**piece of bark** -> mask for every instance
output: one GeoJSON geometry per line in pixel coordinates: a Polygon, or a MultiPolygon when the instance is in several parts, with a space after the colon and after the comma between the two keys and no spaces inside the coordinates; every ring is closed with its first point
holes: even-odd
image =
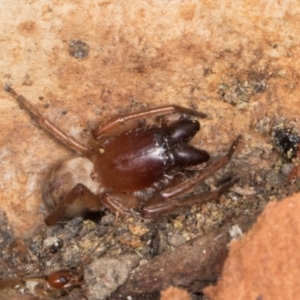
{"type": "Polygon", "coordinates": [[[230,240],[229,230],[232,226],[237,224],[243,232],[247,231],[257,218],[257,214],[252,216],[244,215],[229,223],[211,232],[204,236],[191,240],[180,246],[174,252],[167,252],[155,258],[139,268],[127,281],[124,285],[119,288],[111,297],[111,299],[116,299],[120,297],[131,296],[137,297],[147,294],[157,293],[171,285],[184,287],[189,290],[200,291],[208,282],[215,281],[220,274],[224,261],[228,254],[228,244],[230,240]]]}

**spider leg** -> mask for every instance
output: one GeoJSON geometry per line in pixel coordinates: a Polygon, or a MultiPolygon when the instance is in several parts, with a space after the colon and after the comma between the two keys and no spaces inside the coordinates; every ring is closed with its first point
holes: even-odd
{"type": "Polygon", "coordinates": [[[79,200],[82,207],[81,211],[85,209],[85,208],[92,211],[99,211],[103,206],[101,201],[98,196],[94,195],[87,187],[82,184],[77,184],[65,197],[55,208],[55,209],[46,216],[44,220],[46,225],[50,226],[55,225],[60,218],[64,216],[67,210],[69,210],[69,214],[75,213],[71,210],[75,209],[74,206],[75,201],[79,200]]]}
{"type": "Polygon", "coordinates": [[[94,139],[100,139],[102,136],[107,134],[108,132],[116,130],[119,127],[121,127],[128,122],[137,121],[141,119],[158,116],[162,115],[171,114],[177,113],[190,115],[203,118],[207,117],[206,114],[199,112],[195,110],[175,105],[165,105],[167,106],[162,106],[144,110],[142,111],[115,116],[102,124],[92,132],[94,139]]]}
{"type": "Polygon", "coordinates": [[[88,147],[73,137],[69,135],[63,131],[48,119],[41,114],[26,98],[21,95],[19,95],[9,86],[4,86],[4,90],[17,100],[20,106],[26,110],[30,115],[38,124],[40,126],[44,128],[56,138],[68,147],[75,151],[87,156],[92,153],[92,149],[88,147]]]}
{"type": "Polygon", "coordinates": [[[196,204],[204,203],[216,200],[225,192],[240,180],[236,178],[224,185],[220,188],[214,191],[210,192],[206,194],[194,196],[180,201],[172,198],[172,200],[162,202],[158,197],[156,199],[158,203],[154,203],[153,199],[150,199],[151,205],[146,204],[142,211],[142,216],[146,218],[152,218],[157,216],[169,214],[179,208],[186,208],[196,204]]]}
{"type": "Polygon", "coordinates": [[[137,197],[136,197],[132,194],[128,194],[113,192],[108,192],[103,195],[103,196],[101,200],[103,204],[118,215],[118,214],[125,215],[131,215],[134,209],[135,210],[139,210],[141,207],[142,202],[140,201],[142,200],[137,197]]]}

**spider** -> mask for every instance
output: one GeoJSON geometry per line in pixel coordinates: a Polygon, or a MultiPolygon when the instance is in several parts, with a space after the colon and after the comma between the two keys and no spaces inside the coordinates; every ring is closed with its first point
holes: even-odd
{"type": "Polygon", "coordinates": [[[50,213],[44,218],[47,225],[53,225],[63,218],[69,219],[82,214],[85,210],[98,211],[105,207],[117,213],[129,214],[136,210],[144,218],[152,218],[171,213],[176,209],[218,199],[221,195],[236,183],[239,179],[234,179],[216,190],[196,196],[184,197],[189,193],[200,183],[229,162],[237,146],[241,136],[236,137],[226,155],[201,170],[199,166],[209,160],[210,156],[206,151],[190,146],[189,142],[200,129],[200,123],[196,120],[191,120],[186,117],[206,118],[205,114],[195,110],[175,105],[167,105],[116,116],[105,122],[92,131],[93,143],[88,146],[67,134],[49,120],[40,114],[38,110],[32,106],[28,100],[14,91],[9,85],[3,89],[16,99],[20,106],[24,108],[38,124],[49,132],[58,140],[81,155],[61,161],[52,168],[46,180],[43,192],[43,200],[50,213]],[[146,118],[153,118],[162,116],[160,124],[150,126],[145,123],[146,118]],[[186,177],[185,172],[190,169],[195,174],[190,177],[186,177]],[[179,116],[172,123],[170,116],[179,116]]]}

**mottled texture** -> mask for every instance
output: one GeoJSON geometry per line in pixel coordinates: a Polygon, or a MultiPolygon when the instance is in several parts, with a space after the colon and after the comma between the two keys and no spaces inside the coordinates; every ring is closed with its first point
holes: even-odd
{"type": "Polygon", "coordinates": [[[117,289],[121,285],[125,282],[130,272],[139,262],[139,258],[137,254],[127,254],[122,256],[114,257],[103,257],[95,261],[89,265],[85,272],[85,280],[88,282],[87,287],[87,295],[90,300],[98,300],[107,299],[113,291],[117,289]]]}
{"type": "MultiPolygon", "coordinates": [[[[215,188],[220,180],[227,176],[237,176],[241,179],[234,191],[221,197],[220,204],[212,203],[196,207],[166,222],[144,240],[126,230],[127,221],[111,244],[130,251],[140,246],[151,263],[150,253],[161,253],[193,238],[204,236],[208,230],[226,225],[240,215],[248,216],[260,211],[270,199],[280,199],[299,189],[299,183],[286,182],[287,174],[282,171],[291,161],[280,160],[281,154],[276,151],[272,139],[272,129],[279,123],[288,128],[299,128],[300,105],[299,64],[300,37],[299,16],[300,8],[298,0],[276,1],[189,0],[183,1],[143,0],[95,1],[83,0],[25,1],[10,0],[0,2],[1,45],[0,80],[2,84],[10,84],[59,127],[85,143],[89,138],[89,133],[99,122],[119,113],[126,113],[160,105],[175,104],[197,109],[211,116],[201,122],[201,131],[193,140],[193,145],[208,151],[213,160],[223,155],[235,136],[243,134],[239,148],[229,165],[197,191],[204,192],[215,188]],[[183,237],[168,244],[170,233],[183,237]]],[[[0,92],[0,169],[0,189],[1,209],[5,212],[8,221],[0,232],[3,252],[1,278],[8,278],[22,274],[44,275],[62,267],[66,268],[81,265],[84,254],[98,242],[98,230],[101,235],[111,230],[111,226],[85,225],[80,220],[71,221],[60,228],[46,230],[43,220],[42,190],[48,172],[55,163],[73,154],[36,126],[26,113],[4,92],[0,92]],[[42,247],[46,234],[64,239],[64,246],[54,255],[46,253],[42,247]],[[43,232],[36,236],[37,228],[43,232]]],[[[191,248],[192,253],[197,253],[197,248],[191,248]]]]}
{"type": "MultiPolygon", "coordinates": [[[[97,122],[115,114],[163,104],[179,104],[196,108],[210,115],[211,119],[202,122],[201,139],[195,140],[195,145],[202,146],[211,153],[219,156],[237,133],[244,133],[249,150],[266,151],[263,156],[269,156],[270,142],[255,131],[266,133],[264,124],[268,120],[268,129],[280,115],[291,120],[300,114],[298,102],[300,90],[298,83],[299,70],[298,59],[300,37],[298,19],[300,8],[296,0],[282,2],[274,1],[218,1],[196,1],[174,2],[153,0],[147,1],[102,1],[98,2],[82,1],[33,1],[21,4],[15,0],[0,3],[1,45],[0,79],[2,83],[12,84],[15,89],[30,99],[31,103],[63,129],[83,141],[87,139],[86,129],[94,128],[97,122]],[[84,54],[70,54],[70,44],[84,45],[84,54]]],[[[33,228],[42,225],[41,202],[42,186],[49,168],[55,163],[71,153],[35,126],[26,114],[4,92],[0,92],[1,101],[0,112],[2,123],[0,142],[1,175],[0,188],[1,205],[17,235],[31,234],[33,228]]],[[[269,169],[273,162],[254,154],[249,162],[253,170],[269,169]]]]}
{"type": "Polygon", "coordinates": [[[204,236],[193,239],[176,248],[176,250],[165,253],[154,258],[150,261],[140,266],[130,278],[113,294],[111,298],[116,300],[120,297],[124,297],[128,295],[138,299],[142,299],[145,293],[153,294],[165,289],[171,285],[190,288],[195,292],[201,292],[201,290],[208,282],[216,280],[221,271],[225,259],[228,253],[227,245],[230,240],[229,231],[233,225],[238,225],[242,231],[247,231],[255,219],[255,216],[243,216],[228,224],[209,233],[204,236]]]}
{"type": "Polygon", "coordinates": [[[216,287],[209,287],[204,290],[207,295],[213,300],[232,300],[236,299],[251,300],[261,299],[265,300],[294,299],[298,299],[300,294],[299,280],[300,276],[300,258],[299,254],[300,244],[299,238],[300,230],[300,220],[299,216],[300,206],[300,194],[296,194],[280,202],[270,202],[252,229],[240,240],[231,243],[229,256],[225,263],[221,278],[216,287]]]}

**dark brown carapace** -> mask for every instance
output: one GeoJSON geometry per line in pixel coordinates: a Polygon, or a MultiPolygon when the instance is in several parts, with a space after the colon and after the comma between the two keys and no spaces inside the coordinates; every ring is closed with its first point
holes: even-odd
{"type": "Polygon", "coordinates": [[[130,213],[134,210],[144,217],[153,217],[170,213],[180,207],[187,207],[197,203],[215,200],[225,191],[238,181],[233,180],[219,189],[203,195],[187,197],[178,202],[177,198],[191,192],[194,187],[229,162],[238,143],[240,136],[235,139],[225,156],[200,171],[195,167],[209,160],[209,153],[191,146],[189,142],[200,128],[200,123],[196,120],[190,120],[186,117],[191,117],[205,118],[205,114],[194,110],[174,105],[168,105],[113,117],[95,129],[92,133],[94,140],[91,147],[85,145],[67,134],[39,113],[23,96],[19,95],[10,87],[6,86],[5,91],[12,95],[18,102],[40,125],[68,147],[83,155],[62,161],[53,167],[47,178],[43,194],[43,199],[50,212],[45,219],[46,225],[54,225],[60,218],[71,218],[79,215],[86,210],[98,211],[105,206],[117,213],[130,213]],[[160,125],[148,126],[143,120],[159,116],[163,117],[160,125]],[[184,173],[184,169],[194,169],[194,176],[187,178],[184,173]],[[170,122],[166,117],[174,114],[179,115],[177,121],[170,122]]]}

